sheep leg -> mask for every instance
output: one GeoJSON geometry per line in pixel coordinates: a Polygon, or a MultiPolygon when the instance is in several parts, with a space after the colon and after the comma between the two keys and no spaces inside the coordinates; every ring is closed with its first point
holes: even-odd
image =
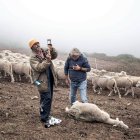
{"type": "Polygon", "coordinates": [[[101,93],[99,89],[99,92],[96,94],[100,95],[101,93]]]}
{"type": "Polygon", "coordinates": [[[128,91],[126,90],[128,89],[124,88],[125,91],[128,91]]]}
{"type": "Polygon", "coordinates": [[[14,83],[15,79],[14,81],[14,77],[13,74],[10,74],[11,78],[11,82],[14,83]]]}
{"type": "Polygon", "coordinates": [[[33,81],[31,75],[30,77],[29,75],[31,84],[33,84],[33,81]]]}
{"type": "Polygon", "coordinates": [[[132,92],[132,96],[134,99],[134,89],[135,88],[131,87],[132,92]]]}
{"type": "Polygon", "coordinates": [[[130,93],[130,89],[128,89],[124,95],[125,96],[129,95],[127,94],[130,93]]]}
{"type": "Polygon", "coordinates": [[[96,93],[98,91],[95,90],[95,86],[93,86],[93,92],[96,93]]]}
{"type": "Polygon", "coordinates": [[[13,73],[8,72],[7,74],[10,75],[11,79],[12,84],[15,80],[14,79],[13,73]]]}
{"type": "Polygon", "coordinates": [[[114,93],[118,93],[117,92],[114,86],[114,93]]]}
{"type": "Polygon", "coordinates": [[[112,89],[108,95],[109,96],[111,96],[113,92],[113,91],[112,89]]]}
{"type": "Polygon", "coordinates": [[[97,89],[96,91],[97,85],[94,85],[93,88],[94,93],[97,93],[97,89]]]}
{"type": "Polygon", "coordinates": [[[102,89],[100,88],[99,87],[99,92],[96,94],[101,94],[102,89]]]}
{"type": "Polygon", "coordinates": [[[2,73],[0,71],[0,78],[2,78],[2,73]]]}
{"type": "Polygon", "coordinates": [[[123,95],[126,96],[128,95],[128,92],[129,94],[132,90],[132,96],[134,99],[134,91],[133,87],[131,87],[131,91],[130,90],[129,88],[125,94],[123,95]]]}
{"type": "Polygon", "coordinates": [[[26,76],[30,79],[31,84],[33,84],[33,81],[31,76],[30,75],[26,76]]]}
{"type": "Polygon", "coordinates": [[[114,90],[116,87],[116,89],[118,93],[120,99],[121,97],[121,95],[117,85],[117,83],[114,78],[114,90]]]}
{"type": "Polygon", "coordinates": [[[4,77],[8,76],[7,75],[7,74],[4,70],[4,77]]]}
{"type": "Polygon", "coordinates": [[[19,82],[21,82],[21,77],[19,73],[18,77],[19,75],[19,82]]]}
{"type": "Polygon", "coordinates": [[[121,99],[121,95],[119,90],[117,86],[116,88],[120,99],[121,99]]]}
{"type": "Polygon", "coordinates": [[[115,125],[113,126],[118,126],[124,128],[124,129],[128,129],[128,126],[127,125],[122,122],[124,121],[120,121],[117,117],[115,121],[115,119],[108,118],[108,120],[104,123],[115,125]]]}
{"type": "Polygon", "coordinates": [[[5,73],[4,71],[1,71],[1,77],[4,77],[5,73]]]}

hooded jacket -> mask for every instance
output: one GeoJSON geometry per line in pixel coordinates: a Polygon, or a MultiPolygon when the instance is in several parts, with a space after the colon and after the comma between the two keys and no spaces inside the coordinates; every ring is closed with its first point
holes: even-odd
{"type": "Polygon", "coordinates": [[[86,72],[88,72],[92,69],[91,68],[86,57],[82,56],[84,55],[82,53],[77,60],[73,60],[70,55],[69,57],[68,57],[65,63],[64,70],[65,75],[69,75],[70,80],[73,82],[81,82],[85,80],[86,80],[86,76],[87,76],[86,72]],[[73,66],[75,66],[78,65],[81,67],[81,70],[77,70],[79,71],[73,69],[73,66]]]}

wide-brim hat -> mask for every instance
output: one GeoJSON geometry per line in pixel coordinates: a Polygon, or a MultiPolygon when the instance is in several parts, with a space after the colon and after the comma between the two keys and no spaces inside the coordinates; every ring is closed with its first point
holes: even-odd
{"type": "Polygon", "coordinates": [[[29,47],[32,48],[34,44],[39,43],[36,39],[33,39],[29,41],[29,47]]]}

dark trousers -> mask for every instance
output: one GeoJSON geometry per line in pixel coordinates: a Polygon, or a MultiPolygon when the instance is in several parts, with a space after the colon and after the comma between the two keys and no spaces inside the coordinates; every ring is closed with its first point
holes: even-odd
{"type": "Polygon", "coordinates": [[[48,91],[40,93],[40,114],[41,120],[45,122],[46,121],[48,120],[50,115],[52,102],[53,96],[53,86],[54,80],[51,70],[49,70],[48,72],[47,70],[48,82],[48,91]]]}

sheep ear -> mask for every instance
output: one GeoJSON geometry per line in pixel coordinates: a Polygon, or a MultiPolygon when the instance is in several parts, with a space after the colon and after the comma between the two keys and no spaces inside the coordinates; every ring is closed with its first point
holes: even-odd
{"type": "Polygon", "coordinates": [[[76,104],[80,102],[78,100],[73,103],[74,104],[76,104]]]}
{"type": "Polygon", "coordinates": [[[116,118],[117,121],[119,121],[119,118],[116,118]]]}

